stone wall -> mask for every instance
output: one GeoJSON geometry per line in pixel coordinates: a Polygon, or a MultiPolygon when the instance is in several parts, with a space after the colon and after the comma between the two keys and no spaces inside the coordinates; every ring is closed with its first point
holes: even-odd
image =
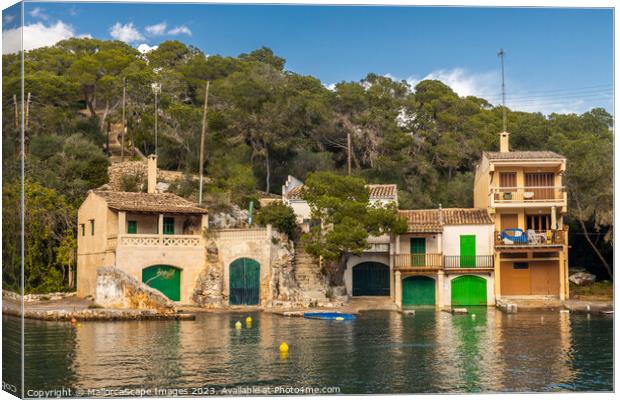
{"type": "MultiPolygon", "coordinates": [[[[111,190],[118,191],[122,190],[122,180],[123,176],[135,177],[137,180],[145,185],[144,189],[146,189],[147,169],[148,171],[146,159],[143,161],[128,161],[116,163],[112,163],[108,168],[109,183],[108,184],[111,190]]],[[[170,183],[184,178],[183,172],[179,171],[171,171],[158,169],[157,174],[157,181],[170,183]]],[[[192,179],[198,179],[198,176],[192,174],[192,179]]]]}
{"type": "Polygon", "coordinates": [[[137,280],[119,269],[112,267],[102,267],[97,270],[97,276],[95,302],[99,305],[105,308],[120,308],[146,310],[155,310],[161,313],[175,313],[175,306],[168,298],[159,291],[137,280]]]}
{"type": "Polygon", "coordinates": [[[272,297],[271,306],[288,306],[292,307],[302,305],[303,296],[295,275],[294,264],[294,243],[289,240],[287,236],[278,232],[274,232],[273,236],[271,254],[271,280],[270,284],[272,293],[272,297]]]}

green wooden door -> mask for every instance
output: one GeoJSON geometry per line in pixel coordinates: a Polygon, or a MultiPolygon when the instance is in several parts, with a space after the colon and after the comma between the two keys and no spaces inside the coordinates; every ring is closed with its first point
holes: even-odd
{"type": "Polygon", "coordinates": [[[460,268],[472,268],[476,266],[476,235],[460,235],[460,268]]]}
{"type": "Polygon", "coordinates": [[[180,301],[180,280],[181,270],[172,266],[164,265],[154,265],[142,270],[142,282],[158,290],[171,300],[176,301],[180,301]]]}
{"type": "Polygon", "coordinates": [[[435,280],[429,277],[424,276],[406,277],[402,282],[402,303],[403,307],[407,306],[428,305],[435,305],[435,280]]]}
{"type": "Polygon", "coordinates": [[[357,265],[352,269],[353,281],[353,296],[389,296],[390,294],[389,266],[381,263],[373,262],[365,262],[357,265]]]}
{"type": "Polygon", "coordinates": [[[240,258],[230,264],[229,273],[230,290],[229,291],[229,301],[231,305],[259,305],[260,277],[260,264],[255,260],[248,258],[240,258]]]}
{"type": "Polygon", "coordinates": [[[425,266],[426,238],[410,238],[410,242],[411,264],[413,266],[425,266]]]}
{"type": "Polygon", "coordinates": [[[487,294],[486,279],[477,276],[465,275],[454,279],[451,282],[451,303],[453,307],[458,306],[481,306],[487,304],[487,294]]]}

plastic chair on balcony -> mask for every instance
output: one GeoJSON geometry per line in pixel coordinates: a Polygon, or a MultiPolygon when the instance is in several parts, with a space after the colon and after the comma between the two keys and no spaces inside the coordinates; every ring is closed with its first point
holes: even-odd
{"type": "Polygon", "coordinates": [[[523,230],[518,228],[510,228],[502,230],[500,237],[505,244],[528,244],[528,238],[523,230]]]}
{"type": "Polygon", "coordinates": [[[528,229],[527,232],[527,236],[529,243],[536,244],[544,244],[546,240],[546,235],[544,232],[540,233],[532,229],[528,229]]]}

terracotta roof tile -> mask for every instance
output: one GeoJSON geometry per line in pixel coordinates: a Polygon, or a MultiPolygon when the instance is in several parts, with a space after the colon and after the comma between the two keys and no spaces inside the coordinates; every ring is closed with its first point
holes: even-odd
{"type": "Polygon", "coordinates": [[[400,210],[399,215],[408,221],[408,232],[427,232],[432,233],[441,232],[446,225],[476,225],[493,224],[493,221],[485,209],[462,208],[446,208],[448,209],[412,210],[400,210]]]}
{"type": "Polygon", "coordinates": [[[392,200],[396,199],[397,195],[397,184],[370,184],[366,186],[369,191],[371,200],[380,199],[388,199],[392,200]]]}
{"type": "MultiPolygon", "coordinates": [[[[374,184],[365,186],[369,189],[370,200],[387,199],[391,200],[396,199],[397,195],[397,184],[374,184]]],[[[301,192],[304,185],[300,185],[293,188],[285,194],[285,197],[290,200],[301,200],[301,192]]]]}
{"type": "Polygon", "coordinates": [[[94,194],[104,199],[108,205],[109,208],[120,211],[149,212],[199,214],[207,214],[208,210],[198,207],[194,204],[172,193],[151,193],[131,192],[109,191],[93,191],[94,194]]]}
{"type": "Polygon", "coordinates": [[[565,159],[565,157],[554,152],[550,151],[511,151],[507,152],[483,152],[483,155],[487,157],[490,160],[534,160],[549,159],[558,160],[565,159]]]}

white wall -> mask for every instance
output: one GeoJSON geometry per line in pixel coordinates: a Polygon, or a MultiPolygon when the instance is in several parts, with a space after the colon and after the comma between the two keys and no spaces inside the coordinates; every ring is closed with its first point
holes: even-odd
{"type": "MultiPolygon", "coordinates": [[[[348,259],[343,277],[348,296],[352,296],[352,271],[353,267],[360,263],[365,262],[378,262],[390,266],[389,255],[386,251],[383,253],[365,253],[360,256],[352,255],[348,259]]],[[[393,274],[391,269],[390,272],[390,279],[393,279],[393,274]]]]}
{"type": "Polygon", "coordinates": [[[476,255],[493,255],[493,250],[494,242],[493,238],[494,232],[494,225],[445,225],[443,233],[443,254],[447,256],[456,256],[460,255],[460,235],[476,235],[476,255]]]}
{"type": "Polygon", "coordinates": [[[400,241],[400,248],[396,251],[398,255],[399,254],[410,254],[410,238],[415,237],[422,237],[426,238],[426,253],[441,253],[440,245],[441,239],[440,241],[441,234],[402,234],[396,239],[400,241]]]}
{"type": "Polygon", "coordinates": [[[309,219],[311,214],[310,208],[309,204],[305,201],[301,200],[289,200],[289,204],[293,209],[297,218],[298,223],[302,223],[304,219],[309,219]]]}

